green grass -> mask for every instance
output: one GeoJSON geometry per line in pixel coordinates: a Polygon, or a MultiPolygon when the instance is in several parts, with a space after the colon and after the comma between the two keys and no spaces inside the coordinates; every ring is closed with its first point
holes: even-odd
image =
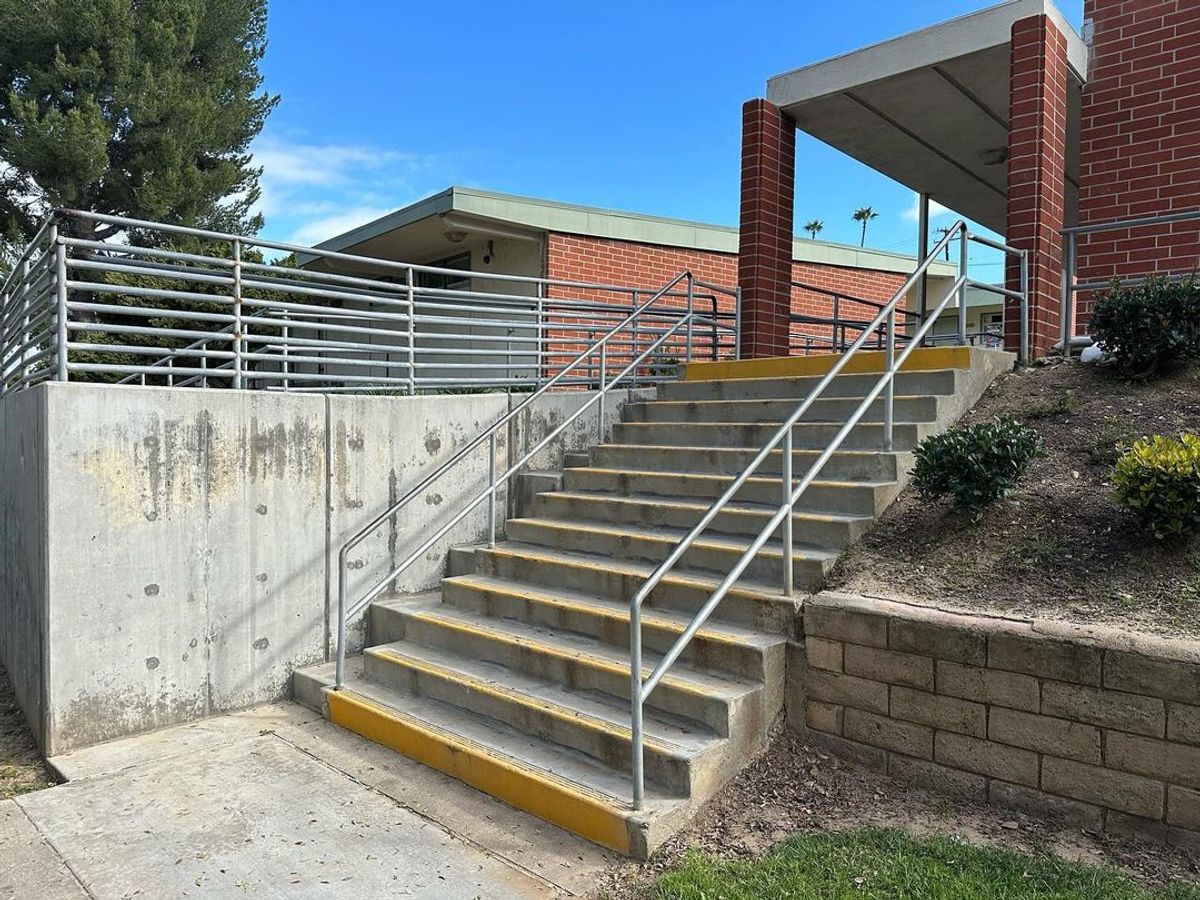
{"type": "Polygon", "coordinates": [[[1005,851],[975,847],[949,838],[916,839],[894,830],[868,829],[844,833],[815,833],[795,836],[779,845],[765,858],[749,861],[725,861],[692,854],[680,868],[664,876],[650,892],[658,900],[758,900],[762,898],[829,900],[852,898],[856,900],[1033,900],[1200,900],[1200,886],[1181,883],[1162,888],[1145,888],[1114,871],[1066,863],[1050,857],[1032,857],[1005,851]]]}

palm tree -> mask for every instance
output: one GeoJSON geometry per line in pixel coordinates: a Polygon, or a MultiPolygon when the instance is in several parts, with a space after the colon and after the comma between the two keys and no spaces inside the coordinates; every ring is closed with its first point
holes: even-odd
{"type": "Polygon", "coordinates": [[[865,246],[865,241],[868,223],[880,215],[873,208],[868,206],[856,210],[853,216],[853,220],[861,223],[862,230],[861,235],[860,246],[865,246]]]}
{"type": "Polygon", "coordinates": [[[823,230],[823,221],[814,219],[805,224],[804,230],[809,233],[812,239],[816,240],[817,234],[823,230]]]}

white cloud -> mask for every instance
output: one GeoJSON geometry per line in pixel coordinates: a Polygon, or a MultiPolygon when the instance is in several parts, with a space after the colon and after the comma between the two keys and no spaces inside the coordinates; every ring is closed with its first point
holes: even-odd
{"type": "MultiPolygon", "coordinates": [[[[918,222],[919,218],[919,195],[914,192],[910,206],[903,210],[902,217],[907,222],[918,222]]],[[[929,214],[931,222],[935,218],[953,214],[951,210],[935,201],[930,200],[929,214]]]]}
{"type": "Polygon", "coordinates": [[[379,218],[394,210],[391,208],[362,206],[348,209],[309,221],[297,228],[287,239],[287,243],[311,246],[379,218]]]}
{"type": "Polygon", "coordinates": [[[365,144],[315,142],[301,138],[287,139],[277,134],[263,135],[252,147],[254,164],[264,169],[260,180],[261,196],[257,209],[267,219],[263,236],[307,246],[329,238],[397,209],[450,183],[448,167],[436,157],[365,144]]]}

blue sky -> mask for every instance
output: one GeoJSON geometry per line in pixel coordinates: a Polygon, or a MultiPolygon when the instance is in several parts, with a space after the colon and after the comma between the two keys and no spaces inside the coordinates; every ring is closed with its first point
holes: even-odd
{"type": "MultiPolygon", "coordinates": [[[[319,241],[455,183],[550,199],[723,224],[736,225],[741,103],[763,94],[768,76],[990,5],[986,0],[842,0],[838,2],[675,2],[472,2],[425,4],[379,0],[273,0],[269,13],[269,47],[263,66],[268,88],[283,97],[253,149],[264,174],[265,237],[307,244],[319,241]]],[[[869,245],[910,252],[915,246],[913,193],[803,134],[798,134],[796,227],[811,218],[825,220],[823,239],[857,244],[853,208],[872,204],[881,214],[870,228],[869,245]]],[[[1081,1],[1065,0],[1063,10],[1079,26],[1081,1]]]]}

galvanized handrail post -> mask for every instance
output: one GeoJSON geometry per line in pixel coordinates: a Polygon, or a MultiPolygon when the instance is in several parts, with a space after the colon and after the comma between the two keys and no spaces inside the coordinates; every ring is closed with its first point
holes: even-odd
{"type": "Polygon", "coordinates": [[[884,431],[883,438],[884,450],[890,453],[893,449],[894,439],[894,403],[896,374],[895,365],[895,308],[889,312],[887,319],[885,361],[888,380],[885,390],[884,411],[884,431]]]}
{"type": "Polygon", "coordinates": [[[56,368],[55,381],[65,382],[69,379],[68,322],[67,287],[66,245],[59,232],[58,223],[53,223],[50,229],[50,234],[55,250],[56,330],[56,368]]]}
{"type": "MultiPolygon", "coordinates": [[[[636,358],[640,339],[638,319],[635,317],[631,324],[631,358],[636,358]]],[[[639,292],[634,288],[631,292],[632,302],[632,307],[635,311],[638,307],[638,300],[639,292]]],[[[634,388],[638,387],[639,381],[637,370],[632,373],[631,386],[634,388]]]]}
{"type": "Polygon", "coordinates": [[[497,433],[494,429],[490,434],[489,441],[488,500],[487,506],[488,524],[488,547],[494,547],[496,543],[496,480],[497,458],[497,433]]]}
{"type": "Polygon", "coordinates": [[[290,347],[290,327],[286,319],[281,326],[281,336],[283,340],[281,368],[283,377],[282,380],[282,389],[286,392],[290,390],[290,363],[289,359],[290,347]]]}
{"type": "Polygon", "coordinates": [[[416,338],[415,319],[415,281],[413,269],[410,265],[406,271],[406,292],[408,304],[408,348],[407,352],[408,362],[408,396],[416,396],[415,355],[415,342],[416,338]]]}
{"type": "MultiPolygon", "coordinates": [[[[742,290],[740,284],[735,290],[735,312],[734,335],[734,359],[741,360],[742,314],[742,290]]],[[[789,355],[790,353],[790,340],[789,342],[789,355]]]]}
{"type": "Polygon", "coordinates": [[[694,297],[694,277],[689,271],[687,282],[686,296],[687,306],[686,312],[688,320],[686,331],[685,362],[689,364],[692,360],[694,297]]]}
{"type": "Polygon", "coordinates": [[[607,344],[601,346],[599,357],[600,374],[599,383],[599,396],[597,406],[597,427],[598,441],[603,444],[605,437],[605,405],[607,358],[607,344]]]}
{"type": "Polygon", "coordinates": [[[241,389],[243,381],[243,362],[244,342],[242,316],[242,289],[241,240],[236,238],[231,243],[231,248],[233,265],[232,269],[233,287],[233,332],[232,339],[233,361],[233,389],[241,389]]]}
{"type": "Polygon", "coordinates": [[[961,286],[958,294],[957,329],[959,345],[967,345],[967,281],[970,235],[968,229],[963,225],[960,236],[960,259],[959,272],[961,280],[961,286]]]}
{"type": "Polygon", "coordinates": [[[545,368],[545,283],[540,280],[536,286],[537,301],[535,306],[537,319],[535,332],[537,344],[536,349],[535,391],[540,388],[545,368]]]}
{"type": "Polygon", "coordinates": [[[630,661],[631,693],[631,774],[633,785],[633,809],[640,810],[644,805],[644,743],[643,736],[644,720],[642,672],[642,640],[640,614],[640,604],[635,602],[630,605],[630,661]]]}
{"type": "Polygon", "coordinates": [[[793,430],[789,427],[782,438],[782,463],[781,478],[783,505],[788,508],[787,514],[783,521],[781,533],[782,546],[783,584],[783,595],[789,597],[794,594],[794,526],[791,497],[793,485],[793,430]]]}
{"type": "Polygon", "coordinates": [[[1065,239],[1060,307],[1060,327],[1064,359],[1071,359],[1071,346],[1074,336],[1074,272],[1076,264],[1076,234],[1072,231],[1065,233],[1065,239]]]}
{"type": "Polygon", "coordinates": [[[1020,262],[1020,288],[1021,298],[1019,308],[1019,361],[1024,365],[1030,364],[1032,351],[1030,338],[1029,305],[1029,250],[1025,249],[1021,251],[1020,262]]]}

